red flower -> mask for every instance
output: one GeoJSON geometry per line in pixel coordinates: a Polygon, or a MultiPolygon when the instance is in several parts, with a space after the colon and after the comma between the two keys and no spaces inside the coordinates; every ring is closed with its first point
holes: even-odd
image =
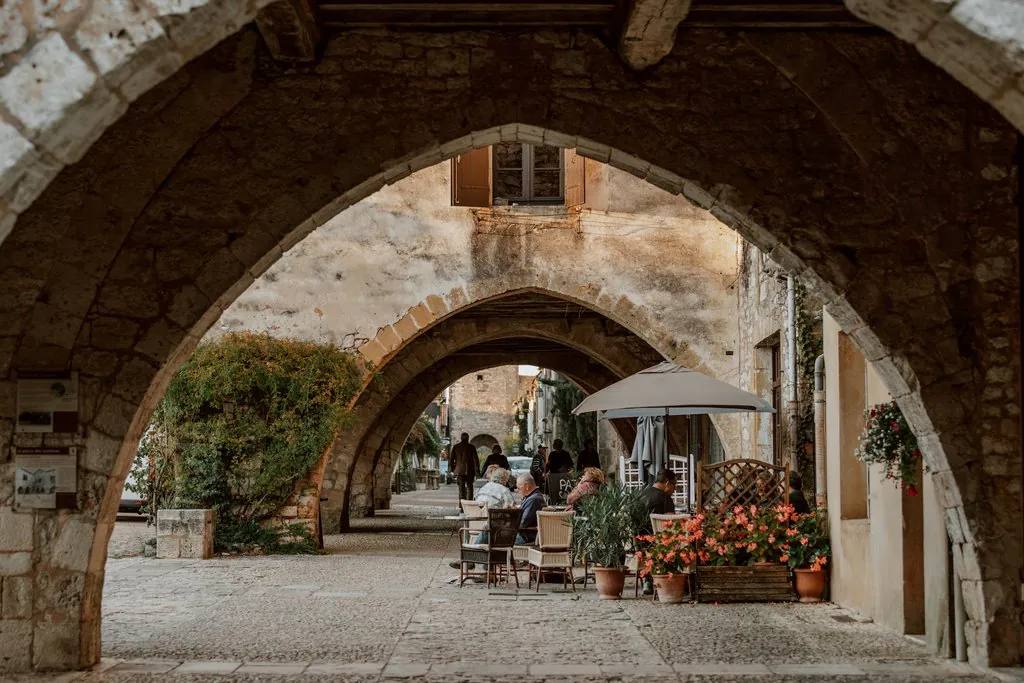
{"type": "Polygon", "coordinates": [[[900,428],[898,423],[892,420],[891,425],[893,431],[899,431],[900,428]]]}
{"type": "Polygon", "coordinates": [[[914,485],[909,485],[906,490],[908,495],[910,496],[914,496],[918,495],[918,491],[914,485]]]}
{"type": "Polygon", "coordinates": [[[917,458],[921,457],[921,453],[920,449],[915,449],[912,453],[912,457],[917,458]]]}

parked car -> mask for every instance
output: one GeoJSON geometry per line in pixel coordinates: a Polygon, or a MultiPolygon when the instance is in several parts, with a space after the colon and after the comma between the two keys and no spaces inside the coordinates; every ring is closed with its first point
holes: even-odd
{"type": "Polygon", "coordinates": [[[523,456],[514,456],[508,458],[512,477],[510,484],[511,487],[515,488],[515,482],[521,474],[529,474],[532,458],[523,456]]]}
{"type": "Polygon", "coordinates": [[[131,473],[129,473],[123,490],[121,496],[119,508],[119,513],[126,514],[130,513],[141,514],[141,510],[143,506],[143,501],[140,495],[133,491],[129,490],[129,485],[135,485],[135,480],[131,473]]]}

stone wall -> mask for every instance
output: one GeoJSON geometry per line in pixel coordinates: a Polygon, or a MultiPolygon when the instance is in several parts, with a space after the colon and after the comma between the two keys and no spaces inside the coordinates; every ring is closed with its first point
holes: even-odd
{"type": "Polygon", "coordinates": [[[463,377],[451,385],[450,407],[452,418],[453,443],[461,432],[467,432],[472,440],[482,435],[491,435],[505,451],[505,442],[511,435],[514,424],[515,402],[519,387],[518,366],[501,366],[496,368],[488,369],[463,377]]]}

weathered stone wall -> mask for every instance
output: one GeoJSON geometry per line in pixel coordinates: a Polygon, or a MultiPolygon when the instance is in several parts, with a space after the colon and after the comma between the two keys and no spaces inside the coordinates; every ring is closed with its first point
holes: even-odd
{"type": "MultiPolygon", "coordinates": [[[[9,446],[43,444],[40,436],[10,436],[15,412],[11,369],[72,367],[82,373],[81,431],[66,440],[81,447],[79,511],[72,513],[13,513],[32,520],[32,619],[4,619],[4,643],[32,640],[33,666],[69,667],[97,660],[104,549],[131,454],[169,377],[224,309],[273,262],[317,226],[387,184],[457,153],[504,138],[572,146],[704,207],[810,285],[874,366],[920,435],[941,498],[967,598],[972,659],[977,663],[1016,662],[1019,651],[1021,541],[1016,176],[1013,154],[1016,133],[987,106],[901,44],[882,35],[738,33],[692,30],[680,33],[674,52],[643,78],[628,72],[600,41],[585,33],[349,34],[327,46],[324,62],[313,69],[280,71],[258,58],[258,40],[250,32],[226,42],[139,101],[77,164],[61,172],[0,245],[0,367],[1,505],[11,506],[9,446]],[[54,592],[42,577],[59,576],[70,588],[54,592]],[[510,60],[517,65],[517,79],[501,76],[510,60]]],[[[651,327],[652,314],[610,291],[594,291],[562,274],[541,273],[535,285],[590,302],[636,331],[651,327]]],[[[675,334],[645,335],[665,356],[703,363],[675,334]]],[[[487,287],[438,297],[441,310],[504,291],[497,273],[487,287]]],[[[394,327],[365,348],[368,360],[389,358],[404,345],[394,327]]],[[[437,318],[420,317],[427,306],[411,316],[416,337],[437,318]]]]}
{"type": "Polygon", "coordinates": [[[518,366],[506,365],[481,371],[461,378],[451,385],[450,409],[452,413],[453,440],[457,440],[456,434],[468,432],[472,441],[481,435],[491,435],[503,449],[514,425],[515,401],[519,387],[518,366]]]}

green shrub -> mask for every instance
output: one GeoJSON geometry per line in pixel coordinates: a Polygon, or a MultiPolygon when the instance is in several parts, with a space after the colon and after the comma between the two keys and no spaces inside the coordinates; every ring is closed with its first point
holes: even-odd
{"type": "Polygon", "coordinates": [[[333,346],[271,337],[265,334],[237,333],[200,345],[172,381],[139,448],[133,475],[152,515],[157,508],[211,508],[217,514],[216,546],[235,550],[247,546],[270,549],[305,547],[301,532],[266,529],[263,523],[285,503],[351,417],[347,405],[361,387],[361,373],[353,356],[333,346]]]}

